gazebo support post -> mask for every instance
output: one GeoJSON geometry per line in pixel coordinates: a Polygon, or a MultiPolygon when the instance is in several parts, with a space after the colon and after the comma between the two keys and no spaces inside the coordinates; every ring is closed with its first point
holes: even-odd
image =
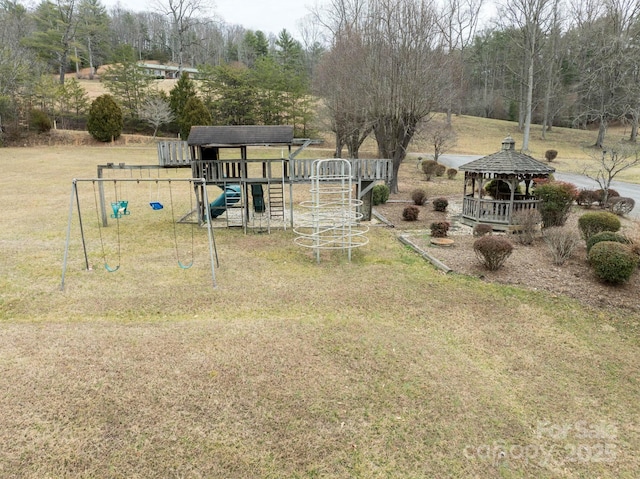
{"type": "Polygon", "coordinates": [[[512,224],[512,222],[514,211],[514,206],[515,192],[518,184],[518,180],[517,176],[514,176],[511,180],[511,188],[510,201],[508,219],[509,224],[512,224]]]}

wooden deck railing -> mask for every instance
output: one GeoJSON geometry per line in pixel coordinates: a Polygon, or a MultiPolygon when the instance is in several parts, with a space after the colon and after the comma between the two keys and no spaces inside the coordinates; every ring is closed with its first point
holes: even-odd
{"type": "MultiPolygon", "coordinates": [[[[392,164],[391,160],[381,159],[350,159],[351,167],[351,171],[353,178],[358,178],[365,181],[386,180],[390,179],[392,175],[392,164]]],[[[315,159],[295,159],[291,161],[291,177],[292,181],[310,181],[312,173],[312,165],[315,159]]],[[[329,162],[325,166],[326,171],[321,172],[326,176],[338,175],[340,171],[336,171],[339,165],[329,162]],[[331,168],[336,168],[335,172],[331,171],[331,168]]]]}
{"type": "Polygon", "coordinates": [[[186,141],[162,141],[157,144],[159,166],[164,167],[188,167],[191,163],[191,151],[186,141]]]}
{"type": "Polygon", "coordinates": [[[515,200],[512,202],[505,200],[483,199],[472,197],[465,197],[463,200],[463,208],[462,213],[463,217],[480,222],[503,224],[510,224],[511,220],[513,214],[520,211],[534,209],[538,207],[540,200],[531,198],[522,200],[515,200]]]}
{"type": "MultiPolygon", "coordinates": [[[[208,182],[238,180],[283,179],[294,182],[306,182],[311,180],[313,159],[303,159],[283,160],[279,159],[269,160],[234,160],[195,160],[191,162],[193,178],[205,178],[208,182]]],[[[354,179],[360,179],[366,181],[387,180],[391,178],[392,172],[392,164],[390,160],[372,159],[351,160],[352,168],[351,172],[354,179]]],[[[330,177],[333,173],[338,174],[337,169],[334,173],[331,168],[337,168],[337,164],[329,162],[322,174],[330,177]]]]}

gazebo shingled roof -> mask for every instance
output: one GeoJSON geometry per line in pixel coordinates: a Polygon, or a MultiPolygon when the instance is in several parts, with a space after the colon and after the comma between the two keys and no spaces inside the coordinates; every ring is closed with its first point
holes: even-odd
{"type": "Polygon", "coordinates": [[[460,170],[477,173],[494,173],[520,175],[544,176],[555,172],[555,168],[550,167],[528,155],[515,151],[515,141],[510,137],[506,137],[502,143],[502,150],[465,164],[459,167],[460,170]]]}

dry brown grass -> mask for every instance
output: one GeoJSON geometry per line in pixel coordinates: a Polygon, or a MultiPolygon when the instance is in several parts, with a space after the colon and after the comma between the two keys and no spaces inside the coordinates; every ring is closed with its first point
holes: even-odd
{"type": "MultiPolygon", "coordinates": [[[[100,265],[90,187],[81,191],[96,269],[83,271],[76,221],[66,291],[58,291],[72,177],[94,177],[96,165],[108,162],[155,163],[155,149],[150,145],[132,147],[57,147],[0,150],[0,196],[3,206],[0,271],[0,477],[536,477],[635,477],[639,469],[638,386],[638,316],[588,309],[566,298],[487,284],[465,277],[441,275],[396,241],[392,231],[376,227],[370,233],[371,244],[355,252],[352,264],[341,255],[325,255],[318,266],[310,253],[294,245],[291,231],[243,235],[239,230],[215,230],[221,264],[217,272],[219,289],[211,289],[204,231],[196,231],[196,263],[189,271],[177,268],[171,238],[171,221],[144,207],[153,192],[129,185],[132,215],[122,221],[123,258],[121,271],[109,274],[100,265]],[[601,437],[583,437],[581,429],[604,426],[616,427],[601,437]],[[573,428],[564,436],[552,433],[548,424],[573,428]]],[[[180,244],[189,243],[190,226],[180,225],[180,244]]]]}

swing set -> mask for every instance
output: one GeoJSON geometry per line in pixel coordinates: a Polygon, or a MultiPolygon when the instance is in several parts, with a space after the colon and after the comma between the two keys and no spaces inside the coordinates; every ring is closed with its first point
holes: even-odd
{"type": "MultiPolygon", "coordinates": [[[[173,226],[173,236],[176,259],[179,267],[186,270],[192,267],[194,263],[194,237],[195,223],[191,224],[191,257],[188,261],[181,257],[178,242],[172,183],[185,182],[190,184],[196,194],[199,189],[202,193],[204,205],[209,205],[205,180],[193,178],[120,178],[116,179],[96,178],[89,179],[73,179],[71,192],[65,248],[60,289],[64,290],[65,279],[68,260],[72,223],[75,203],[77,210],[86,270],[90,270],[87,246],[78,190],[78,183],[92,183],[102,257],[105,269],[110,273],[119,271],[121,260],[120,222],[123,217],[131,215],[128,200],[123,199],[122,184],[133,182],[137,184],[144,182],[149,182],[151,188],[156,182],[157,188],[157,197],[155,201],[148,201],[152,210],[159,210],[165,207],[159,200],[159,188],[160,182],[168,183],[171,214],[173,226]],[[114,191],[114,199],[111,203],[112,213],[110,217],[115,219],[117,244],[117,264],[108,264],[102,231],[106,226],[106,215],[104,205],[104,183],[113,183],[114,191]],[[118,183],[120,183],[120,193],[118,193],[118,183]]],[[[205,213],[203,219],[206,224],[208,234],[209,252],[213,287],[217,288],[214,265],[214,255],[216,267],[219,263],[209,208],[204,208],[205,213]]],[[[190,192],[190,212],[194,212],[194,194],[190,192]]]]}

